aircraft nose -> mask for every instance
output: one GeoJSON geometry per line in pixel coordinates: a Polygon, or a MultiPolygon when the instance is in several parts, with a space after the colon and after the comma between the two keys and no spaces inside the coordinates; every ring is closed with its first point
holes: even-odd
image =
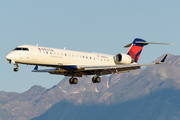
{"type": "Polygon", "coordinates": [[[10,60],[10,58],[11,58],[9,54],[6,56],[6,59],[10,60]]]}
{"type": "Polygon", "coordinates": [[[12,56],[11,58],[10,52],[6,57],[8,63],[10,64],[11,62],[12,56]]]}
{"type": "Polygon", "coordinates": [[[6,57],[7,60],[11,60],[12,58],[12,53],[9,53],[6,57]]]}

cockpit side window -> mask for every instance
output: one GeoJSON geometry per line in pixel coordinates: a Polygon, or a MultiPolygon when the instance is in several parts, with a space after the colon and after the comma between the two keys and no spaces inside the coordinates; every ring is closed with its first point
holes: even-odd
{"type": "Polygon", "coordinates": [[[22,48],[18,47],[13,50],[15,51],[19,51],[20,50],[25,51],[29,51],[29,49],[27,48],[22,48]]]}
{"type": "Polygon", "coordinates": [[[29,50],[28,48],[22,48],[22,50],[26,51],[30,51],[29,50]]]}

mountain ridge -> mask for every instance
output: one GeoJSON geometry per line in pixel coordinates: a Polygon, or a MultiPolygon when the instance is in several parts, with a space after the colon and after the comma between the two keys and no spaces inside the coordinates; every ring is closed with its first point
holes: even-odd
{"type": "MultiPolygon", "coordinates": [[[[69,102],[74,105],[81,105],[104,104],[109,105],[113,104],[117,102],[125,102],[130,100],[134,100],[140,98],[142,98],[152,93],[166,89],[170,89],[179,90],[180,88],[180,79],[179,81],[180,75],[176,72],[180,70],[180,56],[176,56],[169,54],[164,64],[151,66],[147,67],[144,69],[137,70],[125,73],[111,75],[109,76],[103,76],[100,84],[96,84],[92,83],[90,76],[79,78],[79,83],[76,85],[70,85],[68,81],[69,77],[66,77],[62,80],[56,85],[49,89],[44,88],[36,85],[31,87],[30,89],[23,93],[9,93],[1,91],[0,94],[0,111],[4,111],[2,117],[0,114],[0,119],[19,120],[28,120],[41,115],[57,103],[63,101],[69,102]]],[[[160,57],[155,61],[160,61],[164,55],[160,57]]]]}

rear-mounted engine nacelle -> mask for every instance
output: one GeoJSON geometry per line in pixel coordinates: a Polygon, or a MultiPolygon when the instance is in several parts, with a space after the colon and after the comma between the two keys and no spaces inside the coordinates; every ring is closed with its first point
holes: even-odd
{"type": "Polygon", "coordinates": [[[134,62],[134,61],[129,55],[121,53],[117,54],[114,58],[115,63],[118,64],[129,64],[134,62]]]}

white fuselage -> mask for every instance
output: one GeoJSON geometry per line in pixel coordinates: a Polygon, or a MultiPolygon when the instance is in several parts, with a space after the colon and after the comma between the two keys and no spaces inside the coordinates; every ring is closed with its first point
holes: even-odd
{"type": "Polygon", "coordinates": [[[25,64],[45,66],[60,65],[89,65],[93,66],[106,65],[115,65],[116,63],[114,62],[113,55],[104,54],[98,53],[94,53],[82,52],[60,49],[45,47],[29,45],[20,45],[22,46],[18,46],[16,50],[14,50],[11,52],[6,56],[7,59],[15,62],[16,63],[20,63],[25,64]]]}
{"type": "Polygon", "coordinates": [[[161,62],[145,64],[137,64],[137,62],[141,53],[143,46],[147,45],[148,44],[162,44],[160,43],[153,43],[147,42],[144,40],[136,38],[133,42],[133,43],[127,45],[124,47],[131,47],[127,53],[128,54],[119,53],[115,55],[110,55],[106,54],[96,53],[81,52],[69,50],[52,48],[46,47],[37,46],[29,45],[22,45],[17,47],[6,56],[8,63],[14,63],[15,67],[13,72],[17,72],[19,67],[18,63],[22,64],[35,65],[34,71],[33,69],[32,72],[47,72],[51,74],[55,74],[67,76],[71,76],[72,78],[69,79],[69,83],[72,84],[76,84],[78,83],[78,79],[73,77],[82,77],[84,75],[95,75],[92,79],[93,84],[94,83],[100,83],[101,79],[99,76],[104,75],[120,73],[127,72],[134,70],[139,69],[143,66],[159,64],[162,64],[165,60],[167,56],[167,54],[161,61],[161,62]],[[38,66],[42,66],[53,67],[52,69],[40,70],[38,70],[38,66]]]}

